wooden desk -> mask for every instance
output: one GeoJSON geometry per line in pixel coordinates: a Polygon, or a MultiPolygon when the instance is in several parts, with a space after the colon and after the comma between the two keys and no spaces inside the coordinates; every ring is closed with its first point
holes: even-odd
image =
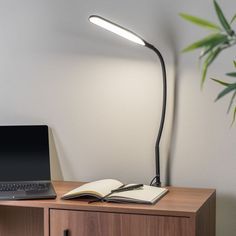
{"type": "Polygon", "coordinates": [[[62,194],[82,184],[78,182],[54,182],[55,189],[58,195],[57,199],[53,200],[7,201],[0,201],[0,236],[100,236],[215,236],[215,190],[211,189],[198,189],[169,187],[169,192],[157,204],[153,205],[125,204],[103,203],[96,203],[88,204],[86,200],[81,201],[77,200],[60,200],[62,194]]]}

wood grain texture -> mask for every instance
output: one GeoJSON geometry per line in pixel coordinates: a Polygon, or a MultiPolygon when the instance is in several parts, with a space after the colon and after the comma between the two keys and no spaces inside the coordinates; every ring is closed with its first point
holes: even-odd
{"type": "Polygon", "coordinates": [[[42,209],[34,208],[14,207],[2,206],[0,208],[0,236],[43,236],[44,231],[43,216],[43,211],[42,209]]]}
{"type": "Polygon", "coordinates": [[[44,213],[43,217],[44,223],[44,236],[49,236],[50,227],[50,223],[49,212],[50,211],[48,207],[44,207],[46,208],[43,208],[43,213],[44,213]]]}
{"type": "Polygon", "coordinates": [[[92,212],[57,210],[51,210],[50,213],[51,224],[50,231],[50,236],[57,236],[63,235],[64,230],[69,229],[69,235],[72,236],[133,236],[131,235],[140,236],[188,236],[192,235],[191,232],[189,218],[183,217],[152,216],[148,215],[122,214],[116,213],[92,212]]]}
{"type": "Polygon", "coordinates": [[[196,235],[199,236],[215,236],[215,206],[215,198],[216,198],[215,194],[213,195],[212,195],[210,200],[204,203],[201,209],[197,212],[196,217],[196,235]]]}
{"type": "Polygon", "coordinates": [[[63,194],[79,186],[84,183],[78,182],[71,182],[55,181],[54,186],[58,196],[55,200],[49,200],[9,201],[0,201],[0,205],[16,206],[37,207],[42,207],[77,210],[96,211],[107,212],[143,214],[160,215],[187,216],[191,216],[195,215],[202,206],[202,204],[208,200],[215,193],[215,189],[202,189],[188,188],[168,187],[169,192],[154,205],[136,204],[126,204],[104,203],[97,202],[99,203],[88,204],[88,200],[62,200],[60,199],[63,194]]]}
{"type": "Polygon", "coordinates": [[[0,201],[0,236],[63,236],[63,229],[69,229],[69,236],[133,236],[215,236],[215,189],[200,189],[188,188],[168,187],[169,192],[154,205],[105,203],[100,202],[89,204],[88,199],[78,200],[62,200],[60,199],[63,194],[83,184],[79,182],[54,182],[54,186],[58,196],[56,199],[46,200],[5,201],[0,201]]]}

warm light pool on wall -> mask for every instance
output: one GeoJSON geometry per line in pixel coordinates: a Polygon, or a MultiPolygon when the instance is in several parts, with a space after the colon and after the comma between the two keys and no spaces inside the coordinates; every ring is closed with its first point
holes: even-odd
{"type": "Polygon", "coordinates": [[[135,43],[146,47],[154,51],[159,58],[161,64],[163,81],[163,94],[162,107],[162,111],[159,129],[155,145],[155,155],[156,173],[155,177],[151,181],[150,185],[157,186],[161,186],[160,175],[160,142],[164,125],[166,111],[167,89],[166,72],[165,65],[163,57],[158,49],[144,40],[136,34],[131,31],[124,28],[102,17],[96,15],[92,15],[89,17],[89,21],[109,31],[114,33],[135,43]]]}

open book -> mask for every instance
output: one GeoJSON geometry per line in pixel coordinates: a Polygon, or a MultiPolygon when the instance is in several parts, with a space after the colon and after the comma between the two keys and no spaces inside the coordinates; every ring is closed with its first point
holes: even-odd
{"type": "Polygon", "coordinates": [[[85,196],[94,197],[100,200],[111,202],[119,202],[153,204],[166,193],[167,193],[168,189],[164,188],[145,185],[137,189],[111,193],[115,190],[122,187],[132,186],[132,184],[126,185],[122,184],[120,181],[112,179],[105,179],[101,180],[92,182],[84,184],[81,186],[70,191],[62,196],[62,199],[71,199],[80,197],[85,196]]]}

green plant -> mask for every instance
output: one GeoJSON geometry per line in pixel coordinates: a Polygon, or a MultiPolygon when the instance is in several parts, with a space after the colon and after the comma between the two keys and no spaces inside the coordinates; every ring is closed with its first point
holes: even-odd
{"type": "MultiPolygon", "coordinates": [[[[206,79],[208,68],[222,51],[235,45],[236,43],[236,36],[235,32],[232,28],[232,24],[236,21],[236,13],[232,18],[230,23],[226,18],[218,3],[214,0],[213,0],[215,11],[217,15],[219,21],[219,25],[204,19],[183,13],[179,14],[182,18],[192,23],[202,27],[206,28],[212,32],[209,35],[202,39],[198,41],[193,43],[182,50],[182,52],[189,52],[197,49],[201,49],[201,52],[198,60],[202,61],[202,66],[201,70],[202,70],[201,86],[202,88],[206,79]]],[[[228,111],[233,107],[233,104],[236,98],[236,83],[229,83],[221,81],[222,80],[212,79],[214,81],[226,87],[221,93],[217,96],[216,101],[223,97],[227,94],[233,92],[233,96],[231,98],[228,111]]],[[[231,73],[227,73],[227,75],[232,77],[236,77],[236,71],[231,73]]],[[[233,122],[236,118],[236,106],[235,104],[233,115],[233,122]]],[[[236,63],[234,60],[234,65],[236,68],[236,63]]]]}
{"type": "MultiPolygon", "coordinates": [[[[229,112],[233,106],[233,104],[236,98],[236,82],[232,83],[224,82],[224,81],[212,78],[212,80],[224,86],[225,87],[218,95],[216,99],[216,101],[223,97],[227,94],[231,92],[233,92],[228,108],[228,112],[227,110],[228,114],[229,112]]],[[[233,118],[232,125],[236,119],[236,104],[233,109],[233,118]]],[[[236,79],[236,72],[232,72],[225,74],[231,77],[235,77],[236,79]]],[[[234,61],[234,66],[236,69],[236,61],[234,61]]]]}

